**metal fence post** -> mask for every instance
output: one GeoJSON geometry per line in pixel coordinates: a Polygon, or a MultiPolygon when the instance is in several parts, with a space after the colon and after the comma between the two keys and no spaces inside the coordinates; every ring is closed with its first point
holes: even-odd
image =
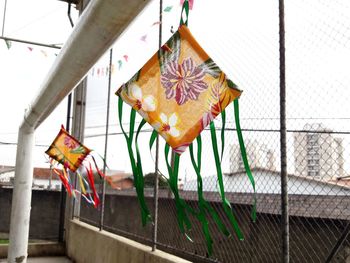
{"type": "Polygon", "coordinates": [[[159,185],[158,170],[158,159],[159,153],[158,155],[159,149],[159,137],[157,137],[157,140],[156,145],[157,149],[155,170],[154,189],[154,220],[152,238],[152,243],[153,241],[152,247],[152,251],[155,251],[156,249],[157,238],[158,222],[158,194],[159,190],[158,183],[159,185]]]}
{"type": "MultiPolygon", "coordinates": [[[[61,189],[60,208],[59,227],[59,235],[58,239],[60,243],[64,241],[64,225],[66,198],[67,193],[62,183],[61,184],[61,189]]],[[[66,129],[68,133],[70,132],[71,114],[72,98],[72,94],[71,92],[68,96],[67,101],[67,110],[66,125],[66,129]]],[[[74,27],[70,14],[71,3],[69,3],[68,12],[68,17],[70,21],[72,28],[74,27]]]]}
{"type": "Polygon", "coordinates": [[[4,35],[5,24],[6,18],[7,2],[7,0],[5,0],[4,7],[3,17],[2,30],[1,36],[3,37],[4,35]]]}
{"type": "Polygon", "coordinates": [[[282,218],[281,223],[282,241],[283,263],[289,263],[289,226],[288,203],[288,185],[287,162],[287,157],[286,134],[286,89],[285,66],[285,33],[284,10],[284,0],[279,0],[279,44],[280,66],[280,133],[280,143],[281,165],[281,214],[282,218]]]}
{"type": "MultiPolygon", "coordinates": [[[[67,193],[62,183],[61,182],[61,187],[60,206],[59,226],[59,233],[58,240],[59,242],[63,242],[64,240],[64,228],[66,201],[66,197],[67,193]]],[[[67,107],[66,127],[66,129],[69,133],[70,132],[71,112],[72,97],[72,93],[71,92],[68,96],[67,107]]],[[[50,168],[51,170],[51,165],[50,168]]]]}
{"type": "MultiPolygon", "coordinates": [[[[72,130],[71,132],[79,141],[84,142],[84,135],[86,107],[86,98],[87,80],[86,76],[79,84],[74,91],[73,116],[72,130]]],[[[81,196],[77,196],[77,199],[70,199],[71,207],[72,205],[71,218],[69,219],[74,219],[74,217],[80,217],[81,196]]],[[[80,185],[77,180],[77,176],[74,179],[74,187],[79,190],[80,185]]]]}
{"type": "MultiPolygon", "coordinates": [[[[110,107],[110,103],[111,83],[111,74],[113,55],[113,49],[110,49],[109,71],[108,74],[109,79],[108,80],[108,85],[107,106],[106,121],[105,140],[104,157],[103,174],[105,174],[106,170],[107,151],[108,145],[109,122],[110,107]]],[[[105,197],[105,193],[106,183],[104,179],[102,182],[102,198],[101,202],[100,219],[99,229],[101,230],[103,229],[104,215],[105,197]]]]}
{"type": "MultiPolygon", "coordinates": [[[[87,85],[87,75],[81,81],[75,89],[73,93],[74,94],[73,101],[72,129],[71,133],[81,142],[85,141],[84,140],[85,128],[86,101],[87,85]]],[[[80,218],[81,196],[76,199],[71,199],[70,204],[71,208],[69,208],[71,213],[71,219],[74,219],[74,217],[80,218]]],[[[90,0],[82,0],[79,6],[79,16],[81,16],[84,11],[90,0]]],[[[78,183],[76,176],[74,182],[74,187],[79,190],[80,185],[78,183]]],[[[67,207],[67,202],[66,205],[67,207]]]]}
{"type": "MultiPolygon", "coordinates": [[[[152,251],[156,250],[157,237],[158,221],[158,194],[159,188],[158,190],[159,178],[158,172],[159,152],[159,135],[157,135],[156,142],[156,152],[155,169],[154,190],[154,222],[153,226],[152,243],[153,241],[152,247],[152,251]]],[[[160,0],[159,11],[159,49],[161,48],[162,44],[162,16],[163,2],[164,1],[160,0]]]]}

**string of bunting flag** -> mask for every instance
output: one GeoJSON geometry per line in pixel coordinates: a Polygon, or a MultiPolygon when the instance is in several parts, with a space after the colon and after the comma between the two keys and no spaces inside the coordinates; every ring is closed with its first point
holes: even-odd
{"type": "MultiPolygon", "coordinates": [[[[94,66],[90,71],[90,75],[93,77],[107,77],[109,73],[110,69],[112,74],[112,76],[115,72],[117,66],[118,72],[119,71],[123,68],[124,64],[129,62],[129,56],[128,54],[124,54],[119,58],[117,60],[117,65],[113,64],[111,65],[111,69],[109,67],[109,65],[103,66],[105,65],[99,66],[94,66]]],[[[154,26],[161,24],[159,23],[161,22],[157,21],[153,23],[152,23],[148,32],[141,35],[138,39],[138,41],[142,42],[147,43],[147,38],[150,32],[150,30],[152,30],[154,26]]],[[[165,12],[170,12],[172,8],[172,7],[173,6],[165,8],[169,11],[165,12]]]]}
{"type": "MultiPolygon", "coordinates": [[[[56,53],[47,52],[49,51],[39,48],[37,48],[31,45],[27,45],[27,46],[22,47],[30,52],[37,51],[38,51],[45,57],[49,57],[51,54],[55,56],[56,56],[59,54],[55,52],[56,53]]],[[[13,46],[13,41],[5,39],[3,39],[5,43],[8,50],[10,50],[13,46]]]]}
{"type": "MultiPolygon", "coordinates": [[[[93,77],[107,77],[111,69],[112,76],[115,72],[116,68],[120,71],[123,68],[124,64],[129,62],[129,54],[125,54],[117,60],[117,65],[113,64],[109,68],[109,65],[95,66],[91,69],[89,74],[93,77]]],[[[26,45],[23,47],[30,52],[37,51],[45,57],[48,57],[52,55],[57,56],[59,53],[52,53],[40,48],[33,47],[37,45],[33,41],[34,45],[26,45]]],[[[151,24],[149,30],[137,39],[142,42],[147,43],[147,39],[150,31],[160,24],[160,21],[156,21],[151,24]]],[[[3,38],[3,39],[8,50],[10,50],[13,46],[13,41],[3,38]]],[[[162,12],[169,13],[173,11],[173,5],[167,5],[162,12]]],[[[190,11],[193,7],[194,0],[188,0],[190,11]]],[[[60,48],[59,46],[53,45],[44,45],[50,48],[60,48]]],[[[180,0],[180,5],[182,6],[185,0],[180,0]]],[[[22,40],[18,42],[27,43],[31,42],[23,41],[22,40]]]]}
{"type": "MultiPolygon", "coordinates": [[[[112,76],[115,72],[116,68],[120,71],[123,68],[124,64],[129,62],[129,56],[128,54],[124,54],[119,58],[117,60],[117,65],[114,64],[113,63],[110,70],[109,66],[109,65],[96,66],[91,69],[89,74],[93,77],[107,77],[109,73],[109,69],[110,71],[111,70],[112,76]]],[[[147,32],[138,37],[138,41],[142,42],[147,43],[148,39],[148,36],[153,29],[157,29],[157,26],[162,22],[158,21],[154,21],[150,26],[150,27],[147,32]]],[[[168,13],[172,12],[174,6],[172,5],[167,5],[163,10],[163,12],[168,13]]],[[[189,2],[188,0],[189,5],[189,9],[192,10],[194,0],[190,0],[189,2]]],[[[182,6],[184,2],[184,0],[180,0],[180,6],[182,6]]]]}

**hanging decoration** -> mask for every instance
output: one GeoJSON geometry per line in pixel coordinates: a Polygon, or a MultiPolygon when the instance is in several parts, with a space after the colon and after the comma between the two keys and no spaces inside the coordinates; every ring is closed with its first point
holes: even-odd
{"type": "Polygon", "coordinates": [[[81,143],[67,132],[62,125],[58,134],[46,152],[46,154],[50,156],[50,161],[54,168],[54,171],[61,180],[69,195],[75,197],[78,192],[85,200],[96,207],[98,207],[100,201],[95,185],[93,166],[94,165],[97,172],[101,178],[105,178],[105,176],[98,167],[94,156],[92,155],[92,151],[81,143]],[[81,191],[78,191],[74,186],[72,179],[72,174],[77,176],[81,191]]]}
{"type": "Polygon", "coordinates": [[[10,49],[12,45],[12,42],[9,40],[4,40],[6,45],[8,49],[10,49]]]}
{"type": "Polygon", "coordinates": [[[170,12],[172,10],[173,6],[167,6],[166,9],[165,7],[163,11],[166,12],[170,12]]]}
{"type": "Polygon", "coordinates": [[[122,61],[123,60],[118,60],[118,69],[120,70],[121,69],[123,64],[122,61]]]}
{"type": "MultiPolygon", "coordinates": [[[[35,50],[39,50],[40,54],[47,58],[51,55],[51,51],[49,54],[46,50],[35,48],[32,46],[27,46],[23,47],[26,48],[29,52],[33,52],[35,50]]],[[[10,50],[12,47],[13,41],[4,39],[4,41],[8,50],[10,50]]],[[[52,53],[56,56],[58,55],[56,53],[52,53]]]]}
{"type": "Polygon", "coordinates": [[[127,62],[128,62],[129,57],[127,56],[129,55],[123,55],[124,60],[127,62]]]}
{"type": "MultiPolygon", "coordinates": [[[[144,188],[142,164],[142,160],[138,145],[139,133],[147,121],[154,129],[150,139],[149,145],[151,150],[158,135],[162,136],[166,142],[164,151],[168,174],[167,181],[174,195],[177,213],[178,224],[181,231],[191,240],[190,236],[191,222],[188,215],[194,215],[201,223],[203,232],[207,241],[208,254],[212,253],[212,240],[209,230],[208,215],[212,218],[224,235],[231,236],[230,232],[217,213],[204,198],[201,173],[201,159],[202,145],[201,132],[209,125],[217,175],[218,186],[224,211],[238,238],[243,240],[243,235],[229,201],[225,196],[221,162],[225,145],[225,127],[226,117],[225,110],[233,101],[234,107],[237,133],[244,165],[255,194],[255,182],[249,167],[239,121],[239,109],[238,100],[242,91],[226,75],[201,47],[192,35],[187,26],[190,6],[189,0],[184,0],[182,8],[181,19],[179,28],[173,35],[145,65],[126,83],[120,87],[116,93],[119,97],[118,109],[120,126],[126,140],[138,199],[141,209],[141,216],[143,225],[152,220],[150,213],[145,201],[143,189],[144,188]],[[190,207],[180,196],[178,186],[179,163],[181,154],[189,148],[192,164],[197,176],[198,195],[199,207],[198,211],[190,207]],[[131,106],[129,129],[128,133],[123,126],[123,106],[124,102],[131,106]],[[222,122],[220,136],[221,144],[218,144],[217,132],[213,120],[220,115],[222,122]],[[142,120],[136,129],[135,124],[136,112],[142,116],[142,120]],[[171,147],[175,154],[173,165],[170,164],[169,157],[171,147]],[[195,154],[193,143],[196,139],[197,150],[195,154]],[[221,145],[221,152],[217,146],[221,145]]],[[[254,198],[252,214],[253,222],[256,217],[256,202],[254,198]]]]}
{"type": "Polygon", "coordinates": [[[146,42],[147,36],[147,34],[143,35],[140,37],[140,39],[141,41],[146,42]]]}
{"type": "MultiPolygon", "coordinates": [[[[102,67],[98,67],[98,69],[95,65],[90,71],[90,75],[93,77],[95,76],[99,77],[103,77],[108,76],[108,74],[109,66],[107,66],[105,74],[102,74],[102,67]]],[[[139,40],[145,44],[147,44],[147,41],[148,35],[153,28],[154,26],[159,25],[162,23],[159,21],[154,21],[150,26],[150,28],[147,33],[144,33],[143,35],[139,37],[139,40]]],[[[124,64],[129,62],[129,55],[127,54],[125,54],[121,57],[124,59],[121,59],[121,58],[117,60],[118,65],[118,69],[119,71],[122,70],[124,64]]],[[[164,10],[164,12],[168,12],[168,13],[172,11],[173,6],[167,6],[164,10]]],[[[112,74],[114,74],[114,69],[115,65],[113,63],[112,65],[112,74]]]]}

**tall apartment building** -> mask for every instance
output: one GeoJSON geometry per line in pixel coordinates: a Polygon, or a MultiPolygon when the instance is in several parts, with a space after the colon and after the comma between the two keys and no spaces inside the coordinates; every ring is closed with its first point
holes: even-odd
{"type": "Polygon", "coordinates": [[[295,169],[295,174],[297,175],[314,177],[320,179],[328,180],[340,176],[344,175],[343,139],[337,138],[332,134],[330,129],[325,128],[322,124],[318,123],[307,124],[303,127],[306,132],[294,132],[294,147],[295,169]]]}
{"type": "MultiPolygon", "coordinates": [[[[267,169],[272,171],[276,171],[275,156],[272,150],[268,149],[267,145],[260,143],[255,140],[251,141],[246,141],[246,148],[247,156],[249,163],[251,169],[256,168],[260,168],[267,169]]],[[[244,165],[241,156],[239,145],[230,145],[230,172],[233,173],[237,172],[244,171],[244,165]]]]}

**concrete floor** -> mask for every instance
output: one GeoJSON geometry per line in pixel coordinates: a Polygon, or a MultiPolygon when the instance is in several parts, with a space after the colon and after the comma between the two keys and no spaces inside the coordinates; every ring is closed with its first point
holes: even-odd
{"type": "MultiPolygon", "coordinates": [[[[29,263],[71,263],[72,261],[65,257],[36,257],[34,258],[28,258],[27,261],[29,263]]],[[[4,259],[0,259],[0,263],[4,263],[8,261],[4,259]]]]}

